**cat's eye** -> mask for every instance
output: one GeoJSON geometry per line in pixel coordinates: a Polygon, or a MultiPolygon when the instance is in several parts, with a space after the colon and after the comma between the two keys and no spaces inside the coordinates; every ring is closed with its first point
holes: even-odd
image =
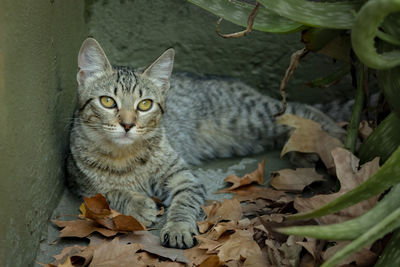
{"type": "Polygon", "coordinates": [[[153,101],[149,99],[144,99],[146,100],[141,100],[138,105],[137,108],[138,109],[141,111],[147,111],[152,107],[153,101]]]}
{"type": "Polygon", "coordinates": [[[101,96],[100,99],[100,103],[106,108],[114,108],[116,107],[116,103],[114,99],[110,97],[106,96],[101,96]]]}

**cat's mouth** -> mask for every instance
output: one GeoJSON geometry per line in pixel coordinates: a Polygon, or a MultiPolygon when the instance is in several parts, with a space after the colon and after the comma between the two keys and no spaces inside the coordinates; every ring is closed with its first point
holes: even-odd
{"type": "Polygon", "coordinates": [[[112,141],[116,144],[121,145],[129,145],[134,143],[136,138],[135,138],[133,134],[128,132],[129,133],[124,133],[118,134],[118,135],[113,137],[112,141]]]}

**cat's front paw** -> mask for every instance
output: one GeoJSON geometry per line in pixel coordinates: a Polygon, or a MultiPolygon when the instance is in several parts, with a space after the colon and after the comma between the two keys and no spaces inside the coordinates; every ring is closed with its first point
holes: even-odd
{"type": "Polygon", "coordinates": [[[196,243],[194,236],[198,234],[197,226],[193,223],[183,222],[174,222],[168,221],[161,230],[160,235],[161,241],[163,246],[184,249],[193,247],[196,243]]]}
{"type": "Polygon", "coordinates": [[[135,218],[144,225],[146,226],[150,226],[152,224],[156,222],[158,212],[156,204],[152,199],[146,196],[138,195],[134,195],[136,196],[132,197],[125,209],[126,214],[129,215],[133,216],[135,218]]]}

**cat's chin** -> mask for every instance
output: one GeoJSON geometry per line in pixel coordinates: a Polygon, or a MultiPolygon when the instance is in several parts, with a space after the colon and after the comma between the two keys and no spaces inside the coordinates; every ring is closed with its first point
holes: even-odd
{"type": "Polygon", "coordinates": [[[128,137],[126,136],[121,137],[113,138],[112,142],[117,145],[124,146],[133,144],[135,142],[134,138],[128,137]]]}

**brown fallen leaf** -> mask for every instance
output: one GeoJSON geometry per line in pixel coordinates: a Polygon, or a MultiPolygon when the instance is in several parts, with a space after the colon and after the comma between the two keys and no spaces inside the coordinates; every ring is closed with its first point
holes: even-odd
{"type": "MultiPolygon", "coordinates": [[[[182,267],[186,266],[185,264],[178,262],[174,262],[167,260],[162,260],[156,257],[152,254],[145,251],[138,253],[137,254],[141,263],[145,264],[144,265],[140,265],[138,266],[155,267],[182,267]]],[[[136,265],[130,265],[128,266],[132,266],[136,267],[136,265]]]]}
{"type": "MultiPolygon", "coordinates": [[[[349,264],[353,262],[355,262],[357,267],[358,266],[363,267],[373,266],[376,260],[377,256],[376,254],[369,250],[369,246],[361,249],[354,253],[353,253],[343,260],[340,264],[342,265],[349,264]]],[[[334,255],[350,243],[349,241],[339,241],[341,242],[337,242],[334,246],[329,247],[322,255],[324,261],[328,260],[328,259],[334,255]]]]}
{"type": "Polygon", "coordinates": [[[293,192],[302,192],[305,187],[316,181],[323,181],[323,176],[319,174],[312,168],[298,168],[295,170],[289,169],[285,169],[275,172],[271,174],[272,178],[270,182],[271,186],[278,190],[293,192]]]}
{"type": "Polygon", "coordinates": [[[218,256],[216,255],[212,255],[205,259],[199,266],[200,267],[220,267],[224,266],[224,262],[221,262],[218,256]]]}
{"type": "Polygon", "coordinates": [[[292,197],[291,197],[284,192],[275,190],[264,186],[259,186],[247,185],[249,186],[242,187],[237,189],[230,192],[236,195],[232,198],[241,202],[246,201],[250,201],[258,199],[263,199],[275,201],[280,202],[287,203],[292,201],[292,197]]]}
{"type": "Polygon", "coordinates": [[[341,141],[331,136],[326,132],[322,130],[321,125],[314,121],[296,116],[291,114],[284,114],[277,119],[278,123],[290,126],[295,128],[286,144],[284,146],[281,152],[281,157],[283,157],[286,153],[294,151],[306,153],[317,153],[320,157],[327,169],[330,169],[334,167],[333,159],[331,155],[331,150],[337,147],[344,147],[341,141]]]}
{"type": "Polygon", "coordinates": [[[215,224],[220,221],[225,220],[235,220],[237,221],[241,219],[243,215],[242,213],[241,206],[239,201],[235,199],[223,199],[223,201],[221,202],[214,201],[211,205],[206,206],[202,206],[202,208],[205,213],[207,217],[205,221],[198,222],[198,225],[200,233],[203,233],[209,229],[209,227],[215,224]]]}
{"type": "Polygon", "coordinates": [[[89,198],[84,197],[84,201],[83,206],[81,205],[80,209],[84,218],[93,220],[105,227],[111,230],[120,231],[135,231],[146,230],[145,226],[131,216],[124,215],[110,208],[108,203],[105,197],[101,193],[89,198]]]}
{"type": "Polygon", "coordinates": [[[93,258],[90,264],[91,267],[98,267],[102,266],[106,267],[133,266],[146,266],[140,261],[136,252],[141,249],[141,246],[137,244],[133,244],[129,245],[121,244],[118,237],[116,237],[110,242],[104,242],[94,251],[93,258]]]}
{"type": "Polygon", "coordinates": [[[56,225],[63,228],[61,231],[60,237],[77,237],[81,238],[86,237],[92,233],[97,232],[107,237],[113,236],[119,233],[124,233],[134,231],[146,230],[145,226],[131,216],[124,215],[110,208],[106,199],[102,194],[98,194],[90,198],[85,197],[84,202],[80,207],[81,215],[78,216],[82,219],[70,221],[62,221],[52,220],[56,225]]]}
{"type": "Polygon", "coordinates": [[[265,250],[262,250],[260,254],[256,254],[251,256],[251,257],[246,258],[243,264],[243,267],[264,267],[269,266],[268,263],[268,256],[265,250]]]}
{"type": "Polygon", "coordinates": [[[192,248],[184,250],[184,254],[187,259],[194,265],[197,266],[199,265],[209,257],[210,257],[210,254],[206,254],[206,250],[202,249],[201,249],[197,246],[192,248]]]}
{"type": "Polygon", "coordinates": [[[66,261],[63,263],[58,265],[57,267],[74,267],[71,261],[71,259],[69,256],[66,261]]]}
{"type": "Polygon", "coordinates": [[[250,219],[246,218],[239,221],[235,221],[221,222],[215,225],[207,234],[207,238],[214,240],[218,240],[222,235],[228,231],[232,231],[248,229],[250,226],[250,219]]]}
{"type": "Polygon", "coordinates": [[[218,248],[217,247],[218,252],[218,256],[220,260],[226,262],[231,260],[235,260],[246,259],[255,255],[261,254],[261,250],[258,244],[254,241],[253,236],[253,232],[246,230],[236,230],[236,232],[229,236],[229,239],[225,242],[218,248]]]}
{"type": "Polygon", "coordinates": [[[227,176],[224,180],[225,182],[232,183],[232,187],[222,189],[217,192],[220,193],[224,193],[229,192],[240,187],[251,184],[252,183],[257,183],[261,186],[264,182],[264,172],[266,160],[265,157],[262,162],[258,164],[258,168],[254,171],[249,174],[244,175],[241,179],[235,175],[231,175],[227,176]]]}
{"type": "Polygon", "coordinates": [[[66,221],[62,221],[52,220],[52,222],[56,224],[59,227],[63,228],[60,233],[60,237],[77,237],[81,238],[89,236],[92,232],[97,232],[107,237],[114,236],[119,233],[116,231],[100,227],[99,226],[96,222],[92,221],[80,220],[66,221]]]}
{"type": "MultiPolygon", "coordinates": [[[[303,198],[295,197],[294,206],[299,212],[304,212],[316,209],[328,203],[356,187],[365,181],[379,169],[379,158],[375,158],[375,159],[362,165],[360,169],[358,170],[359,159],[357,158],[350,152],[343,148],[337,148],[332,151],[332,155],[336,168],[336,172],[341,185],[340,191],[336,193],[327,195],[318,195],[311,198],[303,198]]],[[[342,210],[334,214],[323,216],[317,220],[324,224],[330,224],[345,221],[360,216],[374,206],[378,200],[379,195],[342,210]]]]}
{"type": "Polygon", "coordinates": [[[359,136],[364,140],[372,133],[373,129],[372,129],[367,121],[364,120],[360,122],[359,129],[359,136]]]}
{"type": "Polygon", "coordinates": [[[297,266],[300,261],[300,253],[303,247],[299,245],[295,242],[301,241],[304,237],[289,236],[286,241],[287,242],[282,243],[272,240],[266,239],[265,243],[267,246],[268,258],[270,262],[269,264],[273,266],[279,266],[286,267],[297,266]]]}
{"type": "MultiPolygon", "coordinates": [[[[178,261],[184,263],[189,263],[188,259],[185,257],[182,249],[168,248],[161,245],[159,237],[154,235],[147,231],[136,231],[119,237],[119,242],[126,245],[135,244],[139,244],[142,250],[161,257],[166,259],[170,259],[172,261],[178,261]]],[[[90,241],[90,246],[94,246],[104,243],[104,239],[94,235],[89,237],[90,241]]]]}

